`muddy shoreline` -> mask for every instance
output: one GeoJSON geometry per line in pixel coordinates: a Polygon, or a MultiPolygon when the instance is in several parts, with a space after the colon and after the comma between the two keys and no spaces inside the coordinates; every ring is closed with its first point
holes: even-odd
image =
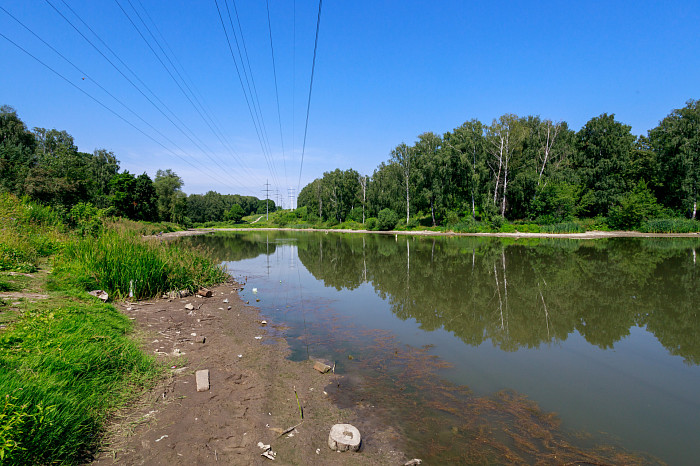
{"type": "Polygon", "coordinates": [[[274,322],[261,323],[265,318],[258,309],[242,301],[237,293],[244,285],[231,281],[212,288],[213,296],[209,298],[191,297],[118,303],[117,307],[133,321],[144,351],[153,354],[169,368],[168,377],[124,411],[115,416],[94,464],[149,465],[198,464],[267,464],[270,460],[262,457],[258,441],[275,451],[277,464],[402,464],[408,460],[401,451],[401,440],[396,432],[374,416],[359,418],[358,411],[338,408],[329,398],[325,388],[340,381],[340,376],[330,373],[322,374],[313,369],[314,361],[294,362],[288,359],[289,348],[283,336],[285,328],[274,322]],[[361,451],[340,453],[330,450],[327,441],[331,426],[337,423],[350,423],[360,427],[363,442],[361,451]],[[210,371],[210,390],[201,392],[196,391],[195,372],[204,368],[210,371]],[[298,425],[283,436],[279,433],[298,425]],[[300,417],[299,405],[303,411],[303,423],[300,417]]]}
{"type": "Polygon", "coordinates": [[[519,232],[509,233],[468,233],[440,232],[423,230],[419,231],[380,231],[337,229],[304,229],[282,228],[208,228],[204,229],[192,229],[176,232],[164,233],[159,236],[151,236],[147,238],[171,238],[201,235],[221,231],[279,231],[302,232],[345,233],[378,234],[385,235],[418,236],[475,237],[524,238],[545,238],[568,239],[580,239],[584,240],[591,239],[616,238],[695,238],[700,237],[700,233],[645,233],[633,231],[593,231],[582,233],[523,233],[519,232]]]}

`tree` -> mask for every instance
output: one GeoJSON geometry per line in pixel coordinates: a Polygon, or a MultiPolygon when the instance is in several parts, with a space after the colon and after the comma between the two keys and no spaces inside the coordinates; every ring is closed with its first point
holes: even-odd
{"type": "Polygon", "coordinates": [[[420,135],[415,145],[415,150],[418,162],[418,168],[421,174],[420,179],[420,187],[422,196],[426,198],[428,202],[432,221],[432,226],[436,226],[435,212],[437,203],[441,203],[443,196],[443,191],[445,186],[443,165],[441,155],[442,141],[441,137],[431,132],[427,132],[420,135]]]}
{"type": "Polygon", "coordinates": [[[522,144],[525,138],[526,132],[525,128],[516,115],[512,114],[506,114],[493,121],[492,125],[487,128],[487,137],[489,141],[489,151],[493,159],[489,165],[494,175],[494,186],[493,205],[497,206],[499,190],[501,194],[501,200],[500,215],[505,216],[508,183],[509,179],[509,175],[512,168],[512,162],[517,151],[522,151],[522,144]]]}
{"type": "Polygon", "coordinates": [[[127,171],[123,173],[114,176],[108,184],[110,203],[114,210],[116,215],[132,219],[136,218],[136,201],[134,197],[136,180],[134,176],[127,171]]]}
{"type": "Polygon", "coordinates": [[[27,128],[23,121],[18,117],[15,109],[9,106],[1,106],[0,111],[0,189],[16,194],[22,194],[24,187],[24,182],[28,172],[35,162],[34,154],[36,145],[36,141],[33,135],[27,128]]]}
{"type": "Polygon", "coordinates": [[[242,207],[238,204],[234,204],[224,215],[224,219],[236,223],[240,222],[244,215],[244,211],[242,207]]]}
{"type": "Polygon", "coordinates": [[[472,217],[476,220],[476,205],[488,175],[488,171],[485,158],[484,143],[484,125],[479,121],[474,119],[464,123],[450,132],[445,133],[443,140],[443,150],[446,159],[445,163],[448,170],[445,195],[450,198],[449,208],[461,210],[459,205],[464,196],[469,197],[472,217]]]}
{"type": "Polygon", "coordinates": [[[407,146],[405,143],[401,143],[392,151],[390,161],[400,168],[401,173],[405,190],[406,223],[408,224],[410,220],[410,205],[411,177],[414,173],[415,167],[413,166],[416,156],[416,152],[414,147],[407,146]]]}
{"type": "Polygon", "coordinates": [[[108,191],[108,186],[109,182],[119,171],[119,162],[113,152],[102,149],[96,149],[88,159],[87,170],[92,181],[91,185],[90,200],[99,208],[104,208],[109,204],[108,191]]]}
{"type": "Polygon", "coordinates": [[[154,181],[154,185],[158,198],[158,214],[160,219],[164,221],[176,221],[175,219],[178,215],[184,216],[187,207],[186,200],[184,206],[177,206],[178,202],[184,195],[181,190],[183,183],[182,179],[170,169],[166,170],[158,170],[154,181]]]}
{"type": "Polygon", "coordinates": [[[611,207],[619,202],[623,194],[629,190],[630,158],[634,146],[635,138],[631,133],[631,127],[615,120],[613,115],[603,114],[590,120],[577,134],[576,139],[577,152],[574,162],[574,166],[584,190],[581,201],[580,212],[593,216],[598,214],[606,215],[611,207]]]}
{"type": "Polygon", "coordinates": [[[135,178],[133,186],[133,200],[134,204],[133,215],[134,220],[155,221],[158,217],[158,207],[157,203],[158,199],[155,187],[153,182],[145,172],[135,178]]]}
{"type": "Polygon", "coordinates": [[[649,131],[649,140],[658,160],[660,184],[659,195],[662,203],[674,209],[684,210],[690,218],[697,219],[698,199],[700,188],[700,100],[689,100],[684,108],[675,110],[660,122],[659,126],[649,131]]]}

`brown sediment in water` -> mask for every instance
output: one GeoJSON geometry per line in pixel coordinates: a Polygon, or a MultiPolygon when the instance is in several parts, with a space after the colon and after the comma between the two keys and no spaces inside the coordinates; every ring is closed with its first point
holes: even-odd
{"type": "MultiPolygon", "coordinates": [[[[403,440],[403,448],[409,457],[418,457],[431,464],[470,464],[477,463],[500,464],[664,464],[660,460],[644,453],[629,451],[607,439],[601,438],[594,442],[590,436],[566,430],[556,413],[545,412],[533,401],[521,394],[507,390],[488,396],[477,396],[466,387],[450,384],[440,377],[440,372],[449,366],[446,362],[431,354],[431,346],[417,348],[400,344],[386,331],[360,328],[334,319],[333,341],[319,335],[309,337],[307,343],[318,351],[336,351],[336,355],[349,353],[348,347],[362,348],[349,359],[338,356],[344,376],[326,389],[340,406],[357,410],[359,419],[394,426],[403,440]]],[[[317,325],[323,328],[326,312],[319,312],[317,325]]]]}

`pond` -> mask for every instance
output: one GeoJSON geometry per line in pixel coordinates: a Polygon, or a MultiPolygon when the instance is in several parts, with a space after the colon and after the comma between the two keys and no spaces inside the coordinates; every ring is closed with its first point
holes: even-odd
{"type": "Polygon", "coordinates": [[[591,240],[434,237],[261,231],[257,232],[225,232],[184,239],[208,247],[239,281],[248,281],[241,297],[260,307],[264,316],[283,325],[295,360],[318,357],[336,362],[336,371],[344,376],[339,385],[327,388],[335,401],[392,425],[406,441],[406,454],[433,462],[504,463],[567,462],[692,464],[700,453],[700,335],[698,269],[696,250],[700,250],[700,238],[655,239],[617,238],[591,240]]]}

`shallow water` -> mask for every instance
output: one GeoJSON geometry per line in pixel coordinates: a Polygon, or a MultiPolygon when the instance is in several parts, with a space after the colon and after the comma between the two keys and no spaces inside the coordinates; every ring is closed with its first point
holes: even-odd
{"type": "Polygon", "coordinates": [[[700,291],[696,250],[700,250],[699,239],[610,239],[584,240],[418,237],[300,232],[233,232],[184,239],[208,246],[239,280],[248,280],[241,297],[261,307],[265,316],[288,327],[285,333],[296,359],[319,356],[336,362],[338,372],[347,376],[330,394],[340,403],[355,407],[396,426],[398,432],[408,439],[408,454],[435,461],[501,462],[556,462],[579,461],[695,463],[700,451],[700,429],[696,426],[700,409],[700,291]]]}

